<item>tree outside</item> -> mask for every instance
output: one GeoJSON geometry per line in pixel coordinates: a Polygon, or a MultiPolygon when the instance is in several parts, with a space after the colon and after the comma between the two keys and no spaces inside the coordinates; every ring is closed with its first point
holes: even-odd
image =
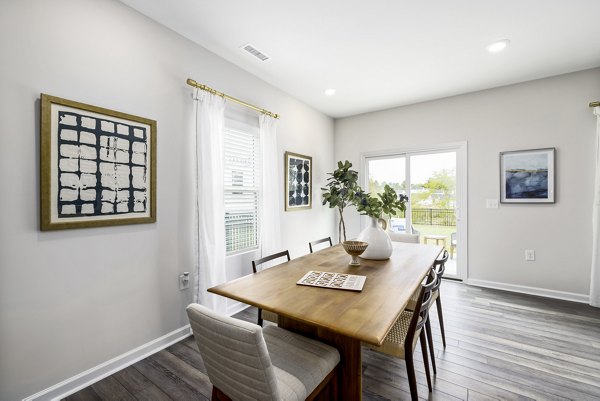
{"type": "Polygon", "coordinates": [[[411,206],[415,209],[422,208],[445,209],[454,209],[456,205],[456,175],[454,170],[443,169],[434,172],[430,178],[424,183],[417,183],[412,185],[411,192],[411,206]]]}

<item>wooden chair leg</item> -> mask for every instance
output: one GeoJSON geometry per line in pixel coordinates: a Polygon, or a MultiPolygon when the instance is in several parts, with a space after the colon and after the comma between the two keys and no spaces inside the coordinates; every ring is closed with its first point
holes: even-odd
{"type": "Polygon", "coordinates": [[[426,338],[425,333],[421,330],[419,342],[421,343],[421,348],[423,356],[424,364],[426,375],[429,392],[432,392],[432,387],[430,371],[429,367],[428,354],[426,343],[426,338]]]}
{"type": "Polygon", "coordinates": [[[429,348],[429,352],[431,359],[431,363],[433,370],[434,375],[436,375],[437,374],[435,358],[435,354],[432,336],[432,331],[429,319],[429,317],[426,322],[426,330],[427,340],[429,348]]]}
{"type": "Polygon", "coordinates": [[[338,398],[338,378],[340,374],[339,371],[341,370],[338,368],[336,368],[336,373],[334,377],[332,377],[331,381],[331,399],[333,400],[337,400],[338,398]]]}
{"type": "Polygon", "coordinates": [[[418,394],[417,385],[414,366],[413,356],[412,354],[413,350],[406,350],[409,351],[405,353],[405,359],[409,384],[411,395],[411,400],[418,401],[418,394]]]}
{"type": "Polygon", "coordinates": [[[220,390],[214,386],[213,387],[211,401],[233,401],[227,395],[220,390]]]}
{"type": "Polygon", "coordinates": [[[437,297],[436,302],[437,309],[441,332],[442,337],[443,347],[446,348],[446,344],[445,333],[443,317],[442,307],[441,300],[441,295],[439,292],[437,297]]]}

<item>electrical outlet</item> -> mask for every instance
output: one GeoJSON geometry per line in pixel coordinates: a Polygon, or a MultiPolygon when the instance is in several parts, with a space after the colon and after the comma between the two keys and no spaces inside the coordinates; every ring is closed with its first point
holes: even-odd
{"type": "Polygon", "coordinates": [[[525,260],[528,261],[535,261],[535,251],[533,250],[525,250],[525,260]]]}
{"type": "Polygon", "coordinates": [[[185,272],[179,276],[179,288],[180,290],[184,290],[189,288],[189,272],[185,272]]]}
{"type": "Polygon", "coordinates": [[[499,208],[498,207],[498,199],[486,199],[486,208],[495,209],[499,208]]]}

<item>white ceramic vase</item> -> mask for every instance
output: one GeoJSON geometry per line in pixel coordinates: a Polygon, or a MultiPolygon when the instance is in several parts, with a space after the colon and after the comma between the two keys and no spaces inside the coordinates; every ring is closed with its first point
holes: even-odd
{"type": "Polygon", "coordinates": [[[370,219],[369,226],[360,232],[357,238],[358,241],[368,242],[368,247],[361,256],[363,259],[382,260],[388,259],[391,255],[393,250],[391,240],[387,232],[380,226],[379,221],[383,221],[383,224],[386,224],[384,220],[371,217],[370,219]]]}

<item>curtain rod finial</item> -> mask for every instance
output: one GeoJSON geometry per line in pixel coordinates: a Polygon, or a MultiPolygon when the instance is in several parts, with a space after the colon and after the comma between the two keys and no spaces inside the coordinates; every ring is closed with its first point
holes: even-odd
{"type": "Polygon", "coordinates": [[[600,101],[596,101],[594,102],[590,102],[589,105],[590,108],[596,107],[600,107],[600,101]]]}

